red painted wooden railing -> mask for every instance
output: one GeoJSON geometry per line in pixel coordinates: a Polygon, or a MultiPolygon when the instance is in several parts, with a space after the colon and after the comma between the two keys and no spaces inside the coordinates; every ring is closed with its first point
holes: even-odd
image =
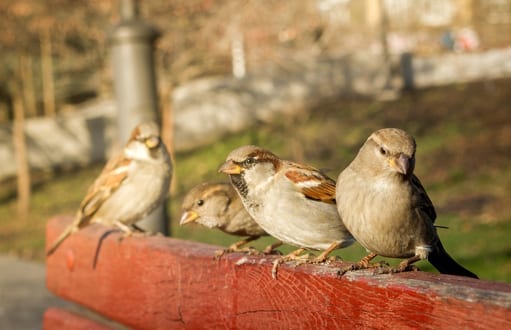
{"type": "MultiPolygon", "coordinates": [[[[218,247],[194,242],[156,236],[150,237],[130,237],[119,242],[120,233],[111,234],[103,241],[95,269],[92,265],[98,242],[106,229],[99,225],[93,225],[71,236],[47,261],[47,286],[56,295],[79,304],[131,328],[157,329],[236,328],[250,329],[283,328],[329,329],[334,328],[448,328],[452,329],[473,328],[511,329],[511,285],[423,272],[412,272],[389,275],[373,275],[370,271],[349,272],[341,278],[336,271],[348,264],[337,262],[327,265],[304,265],[297,267],[283,265],[279,270],[278,279],[271,279],[272,256],[245,256],[238,254],[227,255],[218,260],[213,259],[214,252],[218,247]]],[[[104,329],[103,325],[57,308],[49,308],[44,317],[44,329],[104,329]]],[[[46,240],[51,243],[72,218],[55,218],[48,222],[46,240]]]]}

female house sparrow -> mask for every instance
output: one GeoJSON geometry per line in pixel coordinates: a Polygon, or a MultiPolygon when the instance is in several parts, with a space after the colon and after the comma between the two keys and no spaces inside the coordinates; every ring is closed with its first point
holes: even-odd
{"type": "Polygon", "coordinates": [[[447,254],[441,243],[434,224],[436,213],[431,201],[421,183],[414,173],[416,144],[414,138],[403,130],[392,128],[385,128],[371,134],[350,165],[340,174],[337,182],[336,197],[338,210],[346,226],[361,245],[371,252],[356,265],[354,269],[367,268],[370,260],[377,255],[396,258],[408,258],[399,264],[397,271],[402,271],[418,260],[426,259],[442,273],[466,276],[476,278],[476,275],[462,267],[447,254]]]}
{"type": "MultiPolygon", "coordinates": [[[[257,239],[262,236],[268,235],[252,218],[245,209],[238,195],[230,183],[202,183],[191,189],[185,197],[183,201],[182,208],[183,212],[180,221],[180,225],[195,222],[209,228],[217,228],[228,234],[240,236],[247,236],[249,237],[233,244],[226,249],[217,252],[217,256],[232,252],[253,252],[253,249],[242,249],[241,247],[249,242],[257,239]]],[[[275,247],[281,244],[275,243],[264,250],[269,253],[275,247]]]]}
{"type": "Polygon", "coordinates": [[[273,273],[274,277],[279,264],[286,261],[299,259],[299,255],[306,249],[325,250],[312,262],[323,262],[332,251],[352,244],[354,240],[340,219],[335,206],[335,182],[324,174],[315,168],[280,159],[270,151],[250,145],[237,148],[229,154],[225,163],[220,167],[219,171],[228,174],[246,209],[254,219],[267,233],[285,243],[299,247],[299,249],[274,261],[273,273]]]}
{"type": "Polygon", "coordinates": [[[168,191],[171,178],[172,166],[170,158],[166,148],[160,139],[158,126],[154,123],[143,123],[135,127],[129,140],[121,153],[110,159],[99,176],[89,189],[78,210],[73,223],[68,227],[64,231],[47,251],[47,255],[51,255],[69,235],[92,223],[100,223],[107,226],[118,227],[127,233],[131,233],[130,226],[151,212],[164,201],[168,191]]]}

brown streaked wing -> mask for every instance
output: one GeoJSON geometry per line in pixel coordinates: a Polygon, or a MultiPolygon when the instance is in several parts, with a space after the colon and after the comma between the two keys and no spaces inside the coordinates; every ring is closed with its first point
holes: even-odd
{"type": "Polygon", "coordinates": [[[299,187],[302,193],[309,199],[320,201],[327,203],[334,204],[336,203],[335,198],[335,181],[316,169],[311,167],[300,165],[299,167],[307,170],[311,172],[305,172],[298,170],[291,170],[286,172],[286,177],[299,185],[302,182],[311,181],[315,181],[319,184],[315,186],[305,187],[299,187]]]}
{"type": "Polygon", "coordinates": [[[80,208],[82,215],[82,220],[79,225],[83,225],[83,223],[81,222],[90,220],[108,197],[117,189],[126,178],[128,174],[128,168],[130,160],[125,158],[121,154],[116,157],[112,158],[105,166],[100,175],[89,189],[87,194],[80,204],[80,208]]]}

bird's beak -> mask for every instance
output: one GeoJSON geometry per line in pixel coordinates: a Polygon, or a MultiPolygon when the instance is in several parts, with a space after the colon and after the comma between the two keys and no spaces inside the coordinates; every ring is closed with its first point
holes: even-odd
{"type": "Polygon", "coordinates": [[[411,159],[407,156],[403,154],[400,154],[399,157],[393,157],[389,159],[390,166],[400,173],[406,176],[410,172],[411,168],[411,159]]]}
{"type": "Polygon", "coordinates": [[[219,172],[231,175],[232,174],[240,174],[243,170],[243,168],[235,163],[231,160],[230,160],[226,162],[219,168],[218,172],[219,172]]]}
{"type": "Polygon", "coordinates": [[[145,144],[147,147],[147,148],[151,149],[155,148],[159,145],[161,141],[159,137],[155,136],[151,136],[145,140],[145,144]]]}
{"type": "Polygon", "coordinates": [[[193,211],[187,211],[182,214],[179,224],[182,225],[184,225],[192,222],[199,218],[199,214],[197,212],[193,211]]]}

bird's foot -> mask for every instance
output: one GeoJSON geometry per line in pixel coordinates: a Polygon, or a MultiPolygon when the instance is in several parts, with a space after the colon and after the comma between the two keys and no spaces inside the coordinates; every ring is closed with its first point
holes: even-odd
{"type": "Polygon", "coordinates": [[[342,260],[342,258],[337,256],[330,256],[321,254],[321,255],[318,256],[309,261],[311,262],[309,263],[316,264],[329,264],[329,263],[342,260]]]}
{"type": "Polygon", "coordinates": [[[403,261],[396,267],[391,269],[390,273],[399,273],[409,271],[417,271],[421,270],[416,266],[412,264],[422,259],[419,257],[421,256],[416,255],[412,257],[403,261]]]}
{"type": "Polygon", "coordinates": [[[353,271],[367,269],[377,269],[377,272],[390,266],[384,261],[377,262],[373,263],[369,262],[377,255],[372,253],[362,259],[357,263],[353,264],[338,271],[338,275],[341,276],[350,271],[353,271]]]}
{"type": "Polygon", "coordinates": [[[304,264],[325,264],[338,260],[336,256],[329,257],[321,255],[317,256],[312,255],[308,253],[303,255],[302,255],[297,258],[293,260],[296,261],[295,266],[295,267],[304,264]]]}
{"type": "Polygon", "coordinates": [[[307,253],[303,255],[298,258],[293,260],[294,262],[293,267],[297,267],[304,264],[316,264],[314,265],[323,264],[328,264],[335,261],[342,260],[341,259],[335,256],[333,256],[325,258],[319,256],[317,257],[313,257],[313,255],[307,253]]]}
{"type": "Polygon", "coordinates": [[[390,267],[390,265],[386,263],[381,263],[380,267],[379,267],[374,271],[374,275],[388,274],[392,274],[411,271],[420,271],[420,270],[417,266],[408,264],[404,262],[402,262],[396,267],[390,267]]]}
{"type": "Polygon", "coordinates": [[[245,253],[249,255],[260,255],[262,252],[252,247],[241,248],[232,246],[229,247],[225,249],[215,251],[215,257],[213,258],[218,259],[222,257],[222,256],[226,254],[238,252],[241,253],[245,253]]]}
{"type": "Polygon", "coordinates": [[[134,230],[131,226],[124,224],[123,223],[119,221],[115,221],[114,224],[115,227],[118,227],[116,228],[124,233],[119,237],[118,241],[120,242],[126,238],[131,236],[134,235],[134,230]]]}
{"type": "Polygon", "coordinates": [[[355,263],[341,269],[337,271],[338,276],[342,276],[348,272],[353,271],[363,270],[366,269],[376,268],[379,270],[378,271],[383,268],[382,266],[378,264],[362,265],[359,263],[355,263]]]}
{"type": "Polygon", "coordinates": [[[266,255],[282,255],[282,253],[278,250],[275,249],[283,244],[281,241],[278,241],[274,243],[269,245],[262,250],[262,253],[266,255]]]}
{"type": "Polygon", "coordinates": [[[254,256],[263,254],[265,252],[260,251],[255,248],[251,247],[247,247],[249,248],[243,249],[246,251],[241,251],[247,253],[249,255],[254,256]]]}
{"type": "Polygon", "coordinates": [[[344,267],[338,270],[337,273],[338,276],[342,276],[346,273],[348,272],[357,270],[357,264],[351,264],[350,266],[344,267]]]}
{"type": "Polygon", "coordinates": [[[302,255],[302,253],[306,250],[302,248],[300,248],[284,256],[278,258],[273,261],[272,272],[272,277],[273,279],[277,279],[278,267],[282,264],[289,261],[297,261],[298,264],[296,266],[305,262],[299,263],[303,260],[309,258],[309,254],[302,255]]]}
{"type": "Polygon", "coordinates": [[[261,251],[262,254],[267,255],[282,255],[282,252],[278,250],[274,249],[272,245],[269,245],[261,251]]]}
{"type": "Polygon", "coordinates": [[[225,254],[237,252],[246,253],[249,255],[258,255],[262,253],[256,249],[252,247],[247,247],[243,248],[241,247],[252,241],[256,240],[260,237],[258,236],[252,236],[245,239],[239,241],[232,244],[227,248],[223,250],[219,250],[215,252],[215,259],[217,259],[221,258],[225,254]]]}
{"type": "Polygon", "coordinates": [[[124,239],[135,235],[134,234],[133,232],[124,232],[119,236],[118,241],[118,242],[122,242],[124,239]]]}
{"type": "Polygon", "coordinates": [[[281,256],[284,254],[280,251],[275,249],[270,251],[263,250],[262,253],[265,255],[276,255],[281,256]]]}
{"type": "Polygon", "coordinates": [[[397,273],[409,271],[420,271],[419,267],[415,266],[416,265],[411,264],[409,260],[404,260],[406,261],[401,262],[396,268],[392,269],[392,273],[397,273]]]}
{"type": "Polygon", "coordinates": [[[293,267],[297,267],[304,264],[311,264],[315,263],[314,260],[316,258],[311,258],[312,255],[308,253],[301,255],[289,261],[293,261],[293,267]]]}
{"type": "MultiPolygon", "coordinates": [[[[329,262],[333,259],[329,257],[330,253],[339,247],[339,242],[333,242],[329,247],[318,256],[314,256],[309,254],[305,254],[301,255],[304,251],[304,249],[299,249],[291,253],[288,256],[282,257],[288,259],[284,261],[295,261],[294,268],[303,264],[320,264],[329,262]]],[[[274,264],[274,271],[272,271],[272,274],[275,279],[276,275],[276,270],[278,266],[274,264]]]]}
{"type": "Polygon", "coordinates": [[[379,266],[373,266],[376,264],[371,264],[371,260],[372,260],[376,257],[376,253],[371,252],[360,260],[360,261],[347,267],[343,268],[336,273],[340,276],[342,276],[348,272],[356,270],[378,267],[379,266]]]}
{"type": "Polygon", "coordinates": [[[123,231],[122,235],[118,238],[119,243],[120,242],[129,237],[135,237],[139,238],[141,237],[158,236],[162,236],[164,235],[158,232],[151,232],[143,231],[145,232],[133,231],[123,231]]]}

